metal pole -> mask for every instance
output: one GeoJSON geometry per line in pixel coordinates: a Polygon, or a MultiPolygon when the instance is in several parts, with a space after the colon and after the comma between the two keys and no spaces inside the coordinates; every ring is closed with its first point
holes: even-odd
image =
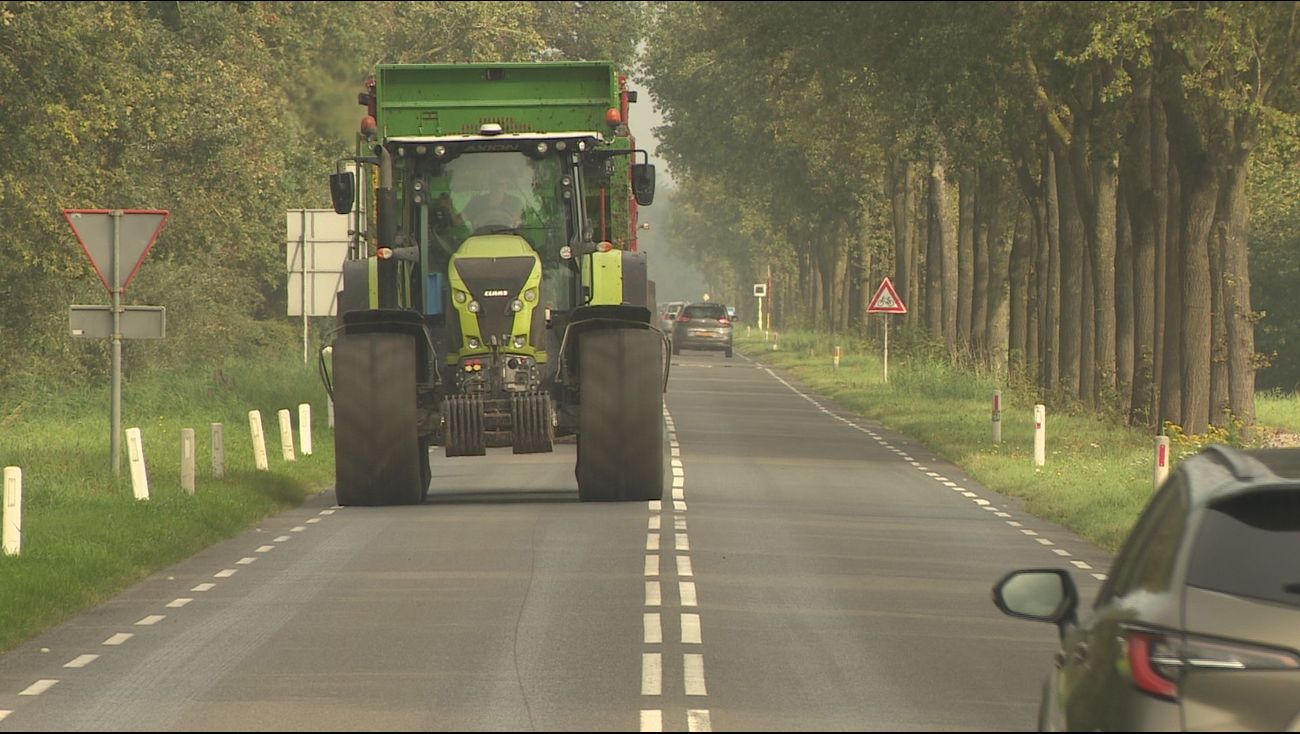
{"type": "Polygon", "coordinates": [[[884,365],[884,382],[888,383],[889,379],[888,374],[888,347],[889,327],[890,323],[888,314],[884,314],[885,321],[884,338],[884,357],[883,361],[884,365]]]}
{"type": "Polygon", "coordinates": [[[299,245],[299,252],[302,265],[301,300],[303,327],[303,353],[304,365],[309,364],[309,347],[307,297],[308,279],[307,254],[305,246],[307,221],[307,209],[300,210],[301,222],[299,245]]]}
{"type": "Polygon", "coordinates": [[[121,290],[118,286],[120,269],[120,227],[123,210],[112,210],[110,214],[112,221],[111,254],[111,268],[112,320],[111,411],[110,451],[113,476],[121,476],[121,415],[122,349],[121,316],[123,310],[121,302],[121,290]]]}

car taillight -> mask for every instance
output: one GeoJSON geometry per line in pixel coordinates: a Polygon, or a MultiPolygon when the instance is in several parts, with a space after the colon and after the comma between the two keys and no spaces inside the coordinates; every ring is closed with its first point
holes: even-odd
{"type": "Polygon", "coordinates": [[[723,317],[718,319],[719,324],[728,325],[730,324],[730,320],[727,317],[723,317]]]}
{"type": "Polygon", "coordinates": [[[683,315],[679,315],[676,320],[680,323],[690,322],[690,320],[687,316],[683,315]]]}
{"type": "Polygon", "coordinates": [[[1193,670],[1214,671],[1300,671],[1300,657],[1291,651],[1217,640],[1189,635],[1183,636],[1146,630],[1128,629],[1124,636],[1134,683],[1142,691],[1175,701],[1178,695],[1178,681],[1184,672],[1193,670]]]}

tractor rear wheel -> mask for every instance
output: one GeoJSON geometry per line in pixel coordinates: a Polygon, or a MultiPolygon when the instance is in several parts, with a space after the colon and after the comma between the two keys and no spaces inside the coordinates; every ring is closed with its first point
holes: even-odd
{"type": "Polygon", "coordinates": [[[393,333],[365,333],[340,335],[333,344],[333,397],[335,412],[336,501],[341,505],[419,504],[427,486],[427,451],[421,456],[417,424],[416,380],[416,346],[412,336],[393,333]]]}
{"type": "Polygon", "coordinates": [[[663,339],[657,332],[642,329],[616,328],[584,333],[579,342],[580,394],[577,465],[576,472],[580,499],[584,501],[641,501],[663,499],[663,339]]]}

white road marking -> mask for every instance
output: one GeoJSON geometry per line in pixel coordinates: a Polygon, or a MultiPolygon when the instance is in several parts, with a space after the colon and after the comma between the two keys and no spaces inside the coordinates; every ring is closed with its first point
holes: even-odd
{"type": "Polygon", "coordinates": [[[60,681],[57,679],[40,679],[19,693],[20,696],[38,696],[43,694],[60,681]]]}
{"type": "Polygon", "coordinates": [[[663,640],[662,635],[661,617],[659,613],[645,613],[643,616],[643,622],[644,640],[645,644],[661,644],[663,640]]]}
{"type": "Polygon", "coordinates": [[[649,517],[648,528],[650,530],[659,530],[661,522],[661,517],[657,515],[649,517]]]}
{"type": "Polygon", "coordinates": [[[132,633],[118,633],[111,636],[102,643],[102,645],[109,646],[119,646],[125,643],[134,636],[132,633]]]}
{"type": "Polygon", "coordinates": [[[995,506],[987,505],[980,508],[986,511],[997,512],[998,508],[995,506]]]}
{"type": "Polygon", "coordinates": [[[673,492],[673,499],[679,501],[684,499],[684,488],[680,487],[674,487],[673,492]]]}
{"type": "Polygon", "coordinates": [[[684,477],[684,472],[683,468],[679,467],[672,467],[672,473],[674,477],[684,477]]]}
{"type": "Polygon", "coordinates": [[[683,644],[702,644],[702,640],[700,618],[699,614],[689,613],[683,613],[681,616],[681,640],[683,644]]]}
{"type": "Polygon", "coordinates": [[[661,606],[662,600],[661,586],[659,581],[647,581],[645,584],[645,605],[655,607],[661,606]]]}
{"type": "Polygon", "coordinates": [[[276,538],[272,541],[278,543],[287,541],[291,539],[291,536],[283,535],[276,538]]]}
{"type": "Polygon", "coordinates": [[[670,456],[675,457],[680,457],[680,448],[671,448],[670,451],[670,456]]]}
{"type": "Polygon", "coordinates": [[[2,721],[9,716],[13,712],[10,710],[0,710],[0,721],[2,721]]]}
{"type": "Polygon", "coordinates": [[[694,607],[698,606],[696,587],[694,582],[685,582],[679,582],[679,593],[681,606],[686,607],[694,607]]]}
{"type": "Polygon", "coordinates": [[[967,491],[968,492],[963,492],[963,496],[974,498],[979,496],[975,493],[967,491]]]}
{"type": "Polygon", "coordinates": [[[972,500],[976,504],[982,506],[990,505],[989,501],[981,498],[976,498],[972,500]]]}
{"type": "Polygon", "coordinates": [[[679,458],[673,458],[670,463],[672,467],[677,468],[683,468],[683,464],[679,458]]]}
{"type": "Polygon", "coordinates": [[[1069,557],[1073,555],[1070,552],[1066,550],[1058,548],[1054,548],[1053,552],[1063,557],[1069,557]]]}
{"type": "Polygon", "coordinates": [[[1007,521],[1007,524],[1013,527],[1018,527],[1016,528],[1023,527],[1021,523],[1017,521],[1007,521]]]}
{"type": "Polygon", "coordinates": [[[1054,542],[1046,538],[1040,537],[1034,539],[1041,544],[1047,546],[1055,545],[1054,542]]]}
{"type": "Polygon", "coordinates": [[[266,553],[271,551],[275,549],[275,546],[271,545],[265,545],[259,546],[256,550],[256,552],[261,553],[266,553]]]}
{"type": "Polygon", "coordinates": [[[706,696],[707,692],[704,674],[704,660],[702,654],[694,653],[687,653],[683,655],[684,675],[684,685],[685,695],[692,696],[706,696]]]}
{"type": "Polygon", "coordinates": [[[686,518],[683,516],[674,516],[674,526],[676,531],[685,532],[687,529],[686,522],[686,518]]]}
{"type": "Polygon", "coordinates": [[[297,526],[292,528],[291,528],[290,532],[302,532],[308,529],[304,526],[297,526]]]}
{"type": "Polygon", "coordinates": [[[688,732],[712,732],[709,710],[688,710],[688,732]]]}
{"type": "Polygon", "coordinates": [[[692,577],[693,575],[691,560],[689,556],[679,555],[676,558],[677,574],[681,577],[692,577]]]}
{"type": "Polygon", "coordinates": [[[327,509],[320,511],[319,515],[327,515],[325,516],[331,515],[335,513],[335,510],[331,509],[327,509]]]}
{"type": "Polygon", "coordinates": [[[683,534],[677,534],[675,537],[675,550],[680,551],[690,551],[688,535],[683,534]]]}
{"type": "Polygon", "coordinates": [[[215,588],[215,584],[209,583],[201,583],[192,588],[191,591],[196,592],[205,592],[215,588]]]}
{"type": "Polygon", "coordinates": [[[678,500],[674,500],[674,512],[687,512],[687,506],[685,502],[678,500]]]}
{"type": "Polygon", "coordinates": [[[640,732],[663,732],[662,710],[641,710],[640,715],[640,732]]]}
{"type": "Polygon", "coordinates": [[[191,598],[177,598],[166,605],[167,608],[180,608],[185,606],[194,600],[191,598]]]}
{"type": "Polygon", "coordinates": [[[642,686],[641,691],[642,695],[659,696],[662,691],[662,662],[660,653],[643,653],[642,678],[642,686]]]}
{"type": "Polygon", "coordinates": [[[673,479],[672,486],[675,488],[680,488],[684,487],[684,477],[674,477],[673,479]]]}
{"type": "Polygon", "coordinates": [[[1023,529],[1023,528],[1019,531],[1028,536],[1037,536],[1038,534],[1037,532],[1029,529],[1023,529]]]}
{"type": "Polygon", "coordinates": [[[1092,569],[1092,566],[1086,562],[1077,560],[1075,560],[1070,562],[1081,570],[1088,570],[1092,569]]]}
{"type": "Polygon", "coordinates": [[[648,506],[649,511],[658,512],[662,510],[662,502],[659,500],[653,500],[648,502],[649,508],[648,506]]]}
{"type": "Polygon", "coordinates": [[[101,656],[94,654],[83,654],[65,664],[63,667],[68,668],[83,668],[99,658],[101,656]]]}
{"type": "Polygon", "coordinates": [[[644,575],[649,576],[658,576],[660,565],[658,555],[647,555],[645,559],[645,571],[644,575]]]}
{"type": "Polygon", "coordinates": [[[1105,574],[1095,573],[1091,575],[1097,580],[1102,581],[1106,581],[1107,577],[1105,574]]]}
{"type": "Polygon", "coordinates": [[[946,485],[944,486],[952,487],[954,488],[959,486],[957,483],[950,480],[946,480],[942,483],[946,485]]]}
{"type": "Polygon", "coordinates": [[[232,576],[237,573],[238,569],[224,569],[216,573],[213,577],[220,578],[228,578],[232,576]]]}
{"type": "Polygon", "coordinates": [[[307,524],[315,524],[321,522],[321,518],[317,517],[318,518],[311,518],[307,520],[306,521],[307,524]]]}
{"type": "Polygon", "coordinates": [[[237,561],[237,565],[249,565],[257,561],[257,557],[245,557],[237,561]]]}
{"type": "Polygon", "coordinates": [[[1004,512],[997,512],[996,515],[997,517],[1004,518],[1010,517],[1012,516],[1008,513],[1004,512]]]}
{"type": "Polygon", "coordinates": [[[646,541],[646,550],[649,551],[653,550],[656,551],[659,549],[660,537],[658,533],[648,533],[646,541]]]}
{"type": "Polygon", "coordinates": [[[143,618],[135,623],[138,626],[153,626],[167,617],[164,615],[150,615],[143,618]]]}

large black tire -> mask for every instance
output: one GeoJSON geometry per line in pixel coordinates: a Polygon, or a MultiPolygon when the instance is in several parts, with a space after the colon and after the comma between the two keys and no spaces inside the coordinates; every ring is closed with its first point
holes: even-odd
{"type": "Polygon", "coordinates": [[[642,329],[620,328],[583,333],[579,341],[580,389],[578,448],[576,473],[580,499],[584,501],[638,501],[663,499],[663,340],[657,332],[642,329]]]}
{"type": "Polygon", "coordinates": [[[365,333],[339,336],[333,344],[333,396],[335,412],[336,501],[341,505],[368,505],[417,504],[423,497],[427,481],[422,485],[422,480],[428,470],[427,455],[421,456],[417,422],[416,379],[416,345],[412,336],[392,333],[365,333]]]}

